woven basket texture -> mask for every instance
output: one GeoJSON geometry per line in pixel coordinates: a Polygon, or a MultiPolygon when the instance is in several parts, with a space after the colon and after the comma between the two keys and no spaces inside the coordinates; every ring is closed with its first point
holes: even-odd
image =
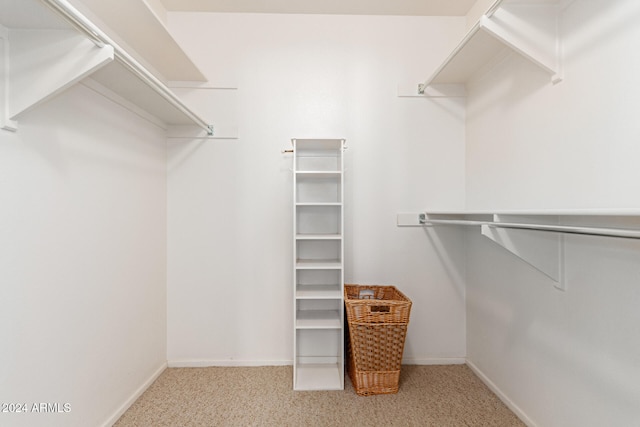
{"type": "Polygon", "coordinates": [[[345,302],[347,313],[347,318],[350,323],[408,323],[412,302],[394,286],[368,285],[345,285],[345,302]],[[370,290],[374,291],[374,299],[359,299],[360,290],[370,290]]]}
{"type": "Polygon", "coordinates": [[[398,393],[401,364],[412,302],[393,286],[345,285],[345,303],[347,312],[349,341],[347,346],[348,372],[357,394],[362,395],[398,393]],[[359,299],[360,290],[374,290],[374,299],[359,299]]]}

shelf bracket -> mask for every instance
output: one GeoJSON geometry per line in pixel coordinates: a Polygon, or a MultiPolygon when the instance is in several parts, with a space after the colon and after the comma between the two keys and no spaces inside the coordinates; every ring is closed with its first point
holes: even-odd
{"type": "MultiPolygon", "coordinates": [[[[484,224],[480,226],[482,235],[488,238],[552,279],[556,288],[563,291],[567,289],[564,278],[564,233],[543,233],[533,230],[527,230],[508,228],[502,228],[498,225],[484,224]]],[[[509,222],[509,219],[501,215],[494,215],[494,223],[509,222]]]]}
{"type": "Polygon", "coordinates": [[[397,85],[397,96],[403,98],[458,98],[467,96],[465,86],[461,84],[433,84],[427,85],[423,83],[415,84],[415,82],[404,82],[397,85]]]}
{"type": "Polygon", "coordinates": [[[551,75],[551,80],[554,85],[563,79],[561,68],[560,52],[561,52],[558,30],[558,7],[546,5],[533,7],[531,4],[513,5],[506,4],[496,10],[492,17],[484,16],[480,18],[480,28],[551,75]],[[527,15],[527,20],[521,17],[527,15]]]}
{"type": "Polygon", "coordinates": [[[114,49],[108,45],[99,47],[73,30],[26,30],[16,31],[6,30],[1,32],[3,41],[3,118],[3,129],[17,130],[16,121],[19,115],[50,99],[110,62],[114,60],[114,49]]]}
{"type": "Polygon", "coordinates": [[[226,124],[214,125],[212,124],[208,126],[207,130],[195,125],[171,125],[167,127],[167,138],[172,139],[198,140],[207,139],[223,139],[234,140],[239,138],[238,133],[238,126],[226,124]],[[214,127],[215,125],[215,134],[214,131],[214,127]]]}

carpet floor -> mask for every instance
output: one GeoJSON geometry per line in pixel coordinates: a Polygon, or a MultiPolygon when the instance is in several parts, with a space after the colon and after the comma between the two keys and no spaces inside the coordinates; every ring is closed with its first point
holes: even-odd
{"type": "Polygon", "coordinates": [[[347,376],[344,391],[292,391],[292,366],[262,367],[168,368],[156,380],[116,423],[114,427],[141,426],[326,426],[385,426],[456,427],[487,426],[512,427],[525,425],[477,377],[466,365],[428,366],[407,365],[402,367],[399,393],[364,397],[356,395],[347,376]]]}

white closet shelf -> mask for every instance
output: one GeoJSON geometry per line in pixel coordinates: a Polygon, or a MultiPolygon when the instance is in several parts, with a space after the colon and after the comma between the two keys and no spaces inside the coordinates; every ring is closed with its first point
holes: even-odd
{"type": "Polygon", "coordinates": [[[166,12],[159,2],[151,2],[144,0],[82,0],[82,13],[102,27],[103,25],[110,30],[111,39],[121,40],[137,52],[144,54],[145,59],[149,65],[159,72],[165,81],[182,81],[205,82],[206,78],[202,72],[186,53],[170,33],[164,21],[166,12]]]}
{"type": "Polygon", "coordinates": [[[335,157],[335,153],[343,149],[345,140],[343,139],[315,139],[295,138],[291,140],[301,142],[304,146],[303,150],[298,150],[297,157],[314,157],[320,154],[324,156],[335,157]]]}
{"type": "Polygon", "coordinates": [[[338,202],[300,202],[296,203],[296,206],[338,206],[336,207],[342,206],[342,203],[338,202]]]}
{"type": "Polygon", "coordinates": [[[343,295],[342,296],[341,285],[297,285],[296,290],[296,299],[341,299],[343,295]]]}
{"type": "Polygon", "coordinates": [[[323,178],[330,179],[340,178],[342,174],[340,171],[296,171],[296,176],[297,174],[298,179],[302,179],[306,178],[313,179],[323,178]]]}
{"type": "Polygon", "coordinates": [[[45,7],[36,0],[9,0],[0,5],[0,38],[3,44],[0,66],[8,69],[8,73],[2,73],[0,84],[5,90],[0,90],[0,126],[7,130],[17,130],[17,121],[21,114],[80,82],[165,129],[172,125],[195,125],[205,130],[210,136],[213,132],[211,125],[186,105],[162,82],[66,0],[42,0],[50,9],[45,7]]]}
{"type": "Polygon", "coordinates": [[[115,61],[95,72],[81,83],[133,112],[154,122],[159,126],[167,130],[169,126],[177,126],[194,125],[193,119],[175,106],[164,99],[159,93],[143,82],[128,70],[119,61],[115,61]]]}
{"type": "Polygon", "coordinates": [[[298,310],[296,318],[296,329],[339,329],[343,326],[340,320],[340,314],[338,310],[298,310]]]}
{"type": "Polygon", "coordinates": [[[552,82],[556,83],[562,80],[560,65],[560,50],[557,31],[557,19],[561,8],[559,0],[496,0],[479,20],[465,35],[443,62],[419,88],[420,93],[424,93],[427,87],[433,84],[464,84],[470,80],[475,73],[485,68],[506,49],[518,53],[550,74],[552,82]]]}
{"type": "Polygon", "coordinates": [[[296,269],[302,270],[303,269],[319,269],[338,270],[342,269],[342,263],[338,260],[312,260],[298,259],[296,263],[296,269]]]}
{"type": "Polygon", "coordinates": [[[297,234],[296,236],[296,240],[339,240],[343,237],[339,234],[297,234]]]}

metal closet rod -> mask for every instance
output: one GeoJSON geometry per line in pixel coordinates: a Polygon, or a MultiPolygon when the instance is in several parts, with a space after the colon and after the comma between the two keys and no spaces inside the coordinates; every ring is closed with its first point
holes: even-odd
{"type": "Polygon", "coordinates": [[[575,226],[553,225],[538,224],[516,223],[508,223],[487,221],[461,220],[431,219],[426,219],[420,222],[424,225],[475,225],[486,226],[494,228],[504,228],[556,232],[572,234],[600,236],[603,237],[616,237],[623,238],[640,239],[640,230],[612,228],[585,227],[575,226]]]}
{"type": "Polygon", "coordinates": [[[501,5],[504,1],[505,0],[495,0],[494,2],[488,9],[484,14],[485,15],[488,17],[491,17],[501,5]]]}
{"type": "Polygon", "coordinates": [[[213,126],[197,115],[192,111],[161,81],[153,75],[142,65],[89,20],[70,4],[65,0],[40,0],[48,6],[61,15],[74,26],[85,34],[98,46],[111,45],[114,50],[114,54],[117,60],[173,106],[184,114],[191,120],[206,131],[208,135],[213,136],[213,126]]]}

